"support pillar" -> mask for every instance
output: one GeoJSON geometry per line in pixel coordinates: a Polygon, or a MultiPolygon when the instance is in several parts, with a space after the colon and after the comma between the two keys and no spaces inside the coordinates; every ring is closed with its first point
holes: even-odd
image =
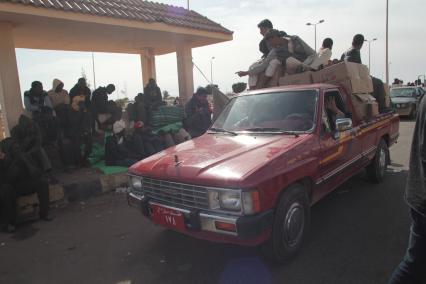
{"type": "Polygon", "coordinates": [[[153,49],[145,49],[140,53],[142,72],[142,76],[143,86],[145,86],[148,82],[150,78],[156,79],[156,70],[155,57],[153,49]]]}
{"type": "Polygon", "coordinates": [[[184,104],[190,99],[194,92],[193,68],[192,55],[192,50],[190,47],[182,46],[178,46],[176,54],[177,54],[177,69],[178,73],[179,93],[180,103],[184,104]]]}
{"type": "Polygon", "coordinates": [[[21,96],[19,77],[16,58],[12,24],[8,23],[0,22],[0,33],[1,37],[0,44],[0,100],[4,130],[7,137],[10,133],[10,129],[14,127],[18,122],[20,115],[24,113],[21,96]]]}

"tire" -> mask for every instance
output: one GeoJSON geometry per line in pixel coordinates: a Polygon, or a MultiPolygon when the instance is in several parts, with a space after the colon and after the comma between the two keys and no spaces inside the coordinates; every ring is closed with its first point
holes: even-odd
{"type": "Polygon", "coordinates": [[[381,139],[378,146],[376,150],[376,153],[373,159],[366,169],[367,170],[367,174],[370,180],[375,183],[380,183],[383,181],[385,172],[389,162],[389,152],[387,144],[383,139],[381,139]]]}
{"type": "Polygon", "coordinates": [[[310,207],[309,198],[306,189],[300,184],[295,184],[285,189],[285,190],[275,210],[272,232],[269,240],[261,246],[262,252],[265,257],[275,262],[284,263],[290,260],[298,253],[307,234],[310,223],[310,207]]]}
{"type": "Polygon", "coordinates": [[[409,119],[415,119],[417,115],[417,110],[415,105],[413,105],[412,108],[411,113],[410,111],[409,119]]]}

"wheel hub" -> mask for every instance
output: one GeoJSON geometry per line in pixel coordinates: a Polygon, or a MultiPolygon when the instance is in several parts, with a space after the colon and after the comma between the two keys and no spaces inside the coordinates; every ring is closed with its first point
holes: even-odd
{"type": "Polygon", "coordinates": [[[284,224],[283,232],[284,241],[288,246],[293,247],[297,245],[301,238],[303,234],[304,225],[305,219],[303,207],[298,203],[293,203],[287,212],[284,224]]]}

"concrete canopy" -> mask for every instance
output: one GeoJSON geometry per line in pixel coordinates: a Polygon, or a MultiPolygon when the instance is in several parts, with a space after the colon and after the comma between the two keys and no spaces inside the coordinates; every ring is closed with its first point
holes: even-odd
{"type": "Polygon", "coordinates": [[[180,97],[185,101],[193,92],[192,48],[199,47],[222,42],[232,40],[232,32],[196,12],[173,6],[140,0],[0,0],[0,100],[5,120],[6,132],[17,123],[19,115],[23,112],[21,98],[15,95],[20,94],[19,79],[14,48],[23,48],[53,50],[102,52],[140,54],[143,79],[144,84],[151,78],[155,78],[155,56],[173,52],[177,52],[177,65],[180,97]]]}
{"type": "MultiPolygon", "coordinates": [[[[232,32],[227,30],[212,22],[209,24],[216,28],[214,30],[208,27],[202,28],[198,26],[172,24],[166,23],[161,19],[157,21],[146,22],[125,17],[116,17],[108,15],[89,14],[81,12],[61,10],[51,8],[28,5],[22,5],[2,0],[0,4],[0,21],[13,23],[14,40],[16,48],[24,48],[58,50],[133,53],[138,53],[144,49],[152,49],[155,55],[160,55],[177,51],[176,46],[183,44],[192,48],[213,44],[225,41],[232,40],[232,32]]],[[[160,4],[162,6],[171,7],[185,17],[186,11],[189,15],[193,12],[184,9],[160,4]]],[[[171,16],[170,11],[164,17],[171,16]]],[[[81,4],[86,1],[75,1],[81,4]]],[[[63,1],[70,3],[71,1],[63,1]]]]}

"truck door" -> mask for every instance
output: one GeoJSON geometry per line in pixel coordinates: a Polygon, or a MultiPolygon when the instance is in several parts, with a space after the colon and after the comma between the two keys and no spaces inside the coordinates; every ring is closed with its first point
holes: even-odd
{"type": "Polygon", "coordinates": [[[347,113],[344,101],[338,90],[329,90],[324,93],[322,105],[321,131],[320,140],[320,147],[321,151],[319,162],[319,178],[317,181],[319,198],[333,190],[339,184],[353,174],[353,167],[360,155],[361,151],[361,145],[356,136],[356,129],[348,130],[340,133],[336,131],[335,120],[338,118],[344,118],[347,113]]]}

